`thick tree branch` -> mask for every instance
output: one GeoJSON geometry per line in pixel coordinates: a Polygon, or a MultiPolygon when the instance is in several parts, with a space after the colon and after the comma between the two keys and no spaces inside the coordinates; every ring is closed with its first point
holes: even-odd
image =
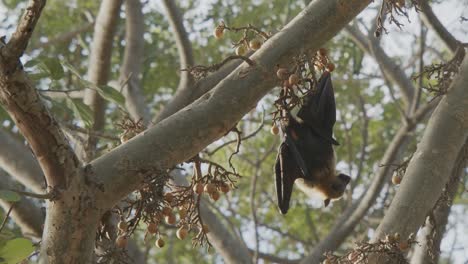
{"type": "Polygon", "coordinates": [[[403,238],[416,231],[419,226],[423,224],[424,219],[442,192],[443,187],[451,174],[456,158],[468,136],[468,92],[466,88],[468,81],[468,56],[465,56],[458,73],[452,83],[448,93],[443,98],[431,117],[421,141],[409,164],[401,185],[391,205],[376,232],[374,239],[382,238],[387,234],[399,232],[403,238]]]}
{"type": "Polygon", "coordinates": [[[196,100],[204,94],[212,89],[222,80],[227,76],[240,65],[243,63],[240,59],[235,61],[231,61],[226,64],[217,71],[209,75],[205,78],[196,82],[196,83],[190,86],[190,88],[183,90],[178,90],[170,102],[167,103],[162,110],[157,116],[154,121],[156,123],[166,118],[180,110],[196,100]]]}
{"type": "Polygon", "coordinates": [[[309,255],[303,259],[302,263],[319,263],[323,258],[324,253],[331,251],[335,251],[353,231],[356,226],[366,214],[377,198],[386,182],[388,182],[392,172],[391,168],[388,164],[398,163],[408,144],[412,132],[416,126],[436,104],[434,100],[433,102],[422,107],[417,111],[413,117],[409,119],[409,122],[402,126],[398,131],[387,148],[381,160],[382,166],[374,177],[372,182],[365,193],[351,206],[347,208],[343,214],[335,223],[328,235],[317,244],[309,255]]]}
{"type": "Polygon", "coordinates": [[[440,245],[445,233],[451,208],[459,186],[460,186],[460,180],[465,173],[468,157],[468,140],[458,155],[455,165],[452,171],[451,176],[445,188],[444,192],[437,202],[435,207],[432,211],[431,216],[426,219],[425,227],[422,230],[418,240],[422,243],[420,245],[416,245],[415,250],[411,259],[411,264],[438,263],[440,252],[440,245]]]}
{"type": "Polygon", "coordinates": [[[44,177],[40,167],[29,149],[2,128],[0,128],[0,167],[22,184],[34,192],[38,193],[43,192],[46,186],[45,185],[44,177]]]}
{"type": "Polygon", "coordinates": [[[212,142],[222,136],[238,122],[244,114],[251,110],[256,104],[276,83],[275,70],[277,64],[286,65],[296,55],[305,49],[315,51],[347,24],[354,17],[368,5],[370,1],[359,1],[319,0],[313,2],[281,31],[268,40],[251,58],[257,65],[251,66],[244,63],[235,70],[212,90],[203,96],[190,106],[151,128],[110,152],[91,162],[89,172],[96,175],[104,185],[106,189],[103,193],[99,193],[99,202],[105,207],[111,206],[141,184],[144,174],[135,173],[137,168],[152,168],[156,170],[166,170],[171,167],[190,158],[212,142]],[[209,113],[210,118],[206,118],[209,113]]]}
{"type": "Polygon", "coordinates": [[[144,54],[144,40],[143,36],[144,32],[144,18],[142,10],[142,6],[140,0],[126,0],[125,4],[126,18],[126,30],[125,43],[126,43],[123,62],[120,74],[120,82],[122,83],[126,82],[123,88],[123,93],[126,99],[126,107],[133,120],[137,121],[142,118],[145,124],[149,123],[151,119],[148,109],[146,105],[140,81],[141,67],[144,54]]]}
{"type": "Polygon", "coordinates": [[[42,102],[38,93],[22,69],[19,65],[18,58],[26,47],[28,43],[22,43],[28,41],[31,35],[33,28],[39,17],[45,1],[31,1],[29,6],[10,42],[4,46],[0,42],[0,52],[2,56],[0,58],[0,101],[28,142],[44,173],[48,185],[52,187],[57,187],[66,188],[70,179],[75,173],[74,168],[78,167],[78,161],[54,118],[51,116],[46,107],[42,102]],[[23,50],[18,50],[21,46],[23,50]]]}
{"type": "MultiPolygon", "coordinates": [[[[103,0],[100,6],[99,12],[96,18],[93,37],[93,41],[91,46],[89,64],[87,76],[89,81],[97,85],[106,85],[109,79],[111,61],[111,57],[114,35],[118,23],[122,0],[103,0]]],[[[106,104],[104,99],[93,89],[86,89],[84,100],[86,104],[90,105],[93,112],[94,123],[93,126],[93,130],[99,131],[104,127],[105,121],[105,112],[106,104]]],[[[92,150],[96,142],[95,138],[91,137],[87,146],[92,150]]],[[[84,157],[85,153],[81,150],[79,156],[84,157]]]]}
{"type": "Polygon", "coordinates": [[[374,38],[368,38],[355,26],[347,26],[346,30],[349,34],[352,40],[365,52],[374,58],[379,65],[383,72],[391,81],[399,86],[403,102],[407,108],[411,105],[412,99],[416,90],[412,82],[406,75],[402,69],[387,55],[380,45],[378,41],[374,38]]]}
{"type": "Polygon", "coordinates": [[[17,27],[10,40],[5,47],[1,47],[0,43],[0,58],[3,62],[7,64],[4,70],[11,70],[15,69],[19,58],[21,57],[26,49],[36,24],[40,17],[42,10],[46,4],[46,0],[30,0],[22,17],[17,27]]]}
{"type": "Polygon", "coordinates": [[[454,56],[456,50],[461,43],[446,29],[434,13],[432,9],[429,4],[429,0],[420,0],[419,3],[421,10],[421,18],[424,24],[429,28],[433,29],[454,56]]]}

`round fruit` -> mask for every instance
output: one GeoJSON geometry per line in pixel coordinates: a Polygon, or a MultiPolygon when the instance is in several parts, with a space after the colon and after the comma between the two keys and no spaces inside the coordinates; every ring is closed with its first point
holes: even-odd
{"type": "Polygon", "coordinates": [[[236,49],[235,51],[236,55],[240,56],[244,56],[247,52],[247,50],[246,46],[242,44],[243,45],[239,45],[236,49]]]}
{"type": "Polygon", "coordinates": [[[279,131],[278,125],[277,127],[275,123],[271,128],[270,131],[273,135],[278,135],[279,131]]]}
{"type": "Polygon", "coordinates": [[[330,62],[331,63],[328,63],[326,67],[329,72],[333,72],[335,68],[335,65],[334,64],[330,62]]]}
{"type": "Polygon", "coordinates": [[[299,82],[299,76],[296,74],[291,74],[289,77],[289,84],[292,85],[297,85],[299,82]]]}
{"type": "Polygon", "coordinates": [[[219,190],[224,193],[228,193],[230,190],[229,185],[225,183],[223,183],[219,186],[219,190]]]}
{"type": "Polygon", "coordinates": [[[160,248],[164,247],[165,243],[165,242],[162,238],[158,238],[155,243],[155,245],[159,248],[160,248]]]}
{"type": "Polygon", "coordinates": [[[129,133],[125,133],[120,136],[120,140],[122,144],[126,142],[131,138],[128,134],[129,133]]]}
{"type": "Polygon", "coordinates": [[[406,251],[407,249],[408,251],[409,245],[407,241],[403,241],[399,243],[399,249],[402,251],[406,251]]]}
{"type": "Polygon", "coordinates": [[[400,235],[397,231],[394,235],[395,240],[398,241],[400,240],[400,235]]]}
{"type": "Polygon", "coordinates": [[[396,3],[396,4],[399,8],[403,8],[405,5],[405,0],[397,0],[396,3]]]}
{"type": "Polygon", "coordinates": [[[216,190],[215,190],[211,192],[210,195],[211,199],[214,201],[215,201],[219,200],[220,196],[220,193],[216,190]]]}
{"type": "Polygon", "coordinates": [[[122,231],[126,231],[128,227],[128,223],[125,221],[120,221],[117,226],[118,226],[118,229],[122,231]]]}
{"type": "Polygon", "coordinates": [[[120,248],[124,248],[126,247],[128,243],[128,238],[124,235],[122,235],[118,237],[117,238],[115,242],[117,247],[120,248]]]}
{"type": "Polygon", "coordinates": [[[213,34],[216,39],[221,39],[223,37],[224,33],[224,26],[217,26],[214,31],[213,34]]]}
{"type": "Polygon", "coordinates": [[[200,195],[203,191],[204,185],[202,183],[198,182],[198,184],[197,182],[193,188],[193,190],[196,194],[200,195]]]}
{"type": "Polygon", "coordinates": [[[393,235],[386,235],[385,239],[387,239],[385,240],[391,243],[395,242],[395,239],[393,235]]]}
{"type": "Polygon", "coordinates": [[[149,223],[147,227],[147,229],[148,233],[153,234],[157,233],[158,229],[158,227],[156,223],[149,223]]]}
{"type": "Polygon", "coordinates": [[[164,207],[162,211],[162,213],[164,216],[168,216],[168,215],[172,214],[172,209],[169,207],[164,207]]]}
{"type": "Polygon", "coordinates": [[[184,240],[188,233],[187,229],[183,227],[181,227],[177,230],[176,234],[177,238],[181,240],[184,240]]]}
{"type": "Polygon", "coordinates": [[[211,183],[207,183],[204,187],[204,192],[208,193],[209,194],[210,194],[215,191],[216,191],[216,187],[212,184],[211,183]]]}
{"type": "Polygon", "coordinates": [[[170,193],[166,193],[164,196],[164,198],[168,203],[172,203],[174,199],[174,195],[173,194],[169,192],[170,193]]]}
{"type": "Polygon", "coordinates": [[[176,218],[174,214],[170,213],[170,214],[165,216],[165,220],[167,224],[172,225],[174,225],[176,222],[176,218]]]}
{"type": "Polygon", "coordinates": [[[262,40],[259,39],[259,38],[256,38],[252,39],[249,43],[249,45],[250,49],[255,50],[259,50],[262,45],[262,40]]]}
{"type": "Polygon", "coordinates": [[[284,80],[288,79],[289,75],[289,73],[288,69],[284,68],[279,68],[276,73],[278,78],[282,80],[284,80]]]}
{"type": "Polygon", "coordinates": [[[400,175],[396,174],[395,173],[392,177],[392,183],[395,185],[397,185],[401,183],[402,179],[402,177],[400,175]]]}

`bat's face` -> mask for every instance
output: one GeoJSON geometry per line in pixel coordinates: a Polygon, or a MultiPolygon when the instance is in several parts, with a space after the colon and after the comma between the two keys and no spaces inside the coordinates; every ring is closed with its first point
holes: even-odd
{"type": "Polygon", "coordinates": [[[331,200],[336,200],[342,197],[347,186],[350,181],[351,178],[347,175],[343,174],[338,174],[337,176],[332,178],[328,181],[323,182],[316,186],[316,188],[324,197],[324,205],[327,207],[331,200]]]}

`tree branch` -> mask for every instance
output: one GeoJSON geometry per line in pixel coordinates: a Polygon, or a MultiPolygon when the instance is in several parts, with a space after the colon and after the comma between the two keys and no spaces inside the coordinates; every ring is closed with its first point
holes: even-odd
{"type": "Polygon", "coordinates": [[[19,23],[9,42],[3,47],[0,46],[0,59],[7,65],[4,70],[10,70],[15,69],[19,58],[21,57],[26,49],[36,24],[40,17],[42,10],[46,4],[46,0],[30,0],[27,7],[25,12],[21,18],[19,23]]]}
{"type": "Polygon", "coordinates": [[[416,246],[411,260],[411,264],[438,263],[438,259],[440,254],[440,244],[447,228],[448,219],[453,201],[457,193],[458,188],[460,184],[460,179],[463,177],[467,163],[468,157],[468,141],[466,141],[464,146],[458,155],[455,166],[452,171],[451,176],[444,190],[444,192],[437,202],[435,207],[432,211],[432,219],[428,218],[426,220],[425,227],[422,229],[420,238],[421,244],[416,246]]]}
{"type": "MultiPolygon", "coordinates": [[[[185,69],[195,64],[193,56],[192,45],[188,37],[188,35],[183,24],[183,18],[179,10],[174,1],[170,0],[164,0],[163,5],[166,11],[169,22],[174,32],[176,45],[178,50],[180,63],[180,69],[185,69]]],[[[184,98],[189,97],[192,92],[194,82],[193,78],[188,71],[181,71],[179,83],[176,93],[173,98],[162,110],[157,116],[166,117],[182,108],[179,101],[184,98]]],[[[188,101],[185,105],[193,101],[188,101]]],[[[161,117],[158,121],[163,119],[161,117]]]]}
{"type": "Polygon", "coordinates": [[[46,186],[45,185],[44,176],[37,162],[31,153],[31,152],[26,146],[22,144],[2,128],[0,128],[0,167],[22,184],[36,193],[43,192],[46,186]]]}
{"type": "Polygon", "coordinates": [[[434,13],[432,9],[429,4],[429,0],[420,0],[419,3],[421,11],[421,18],[424,24],[429,28],[435,31],[442,41],[447,47],[453,56],[455,54],[456,50],[461,43],[446,29],[434,13]]]}
{"type": "Polygon", "coordinates": [[[126,43],[123,61],[120,76],[120,81],[121,83],[128,80],[123,88],[123,94],[126,99],[126,107],[130,115],[134,121],[138,121],[141,117],[146,125],[151,121],[149,110],[146,105],[140,81],[141,67],[144,54],[144,40],[143,36],[144,32],[144,18],[142,10],[142,6],[140,0],[126,0],[125,4],[126,18],[126,30],[125,43],[126,43]]]}
{"type": "Polygon", "coordinates": [[[442,192],[442,188],[447,181],[455,162],[456,158],[468,136],[468,109],[466,105],[468,98],[468,93],[465,88],[468,81],[468,56],[465,56],[458,73],[452,83],[448,93],[443,98],[430,119],[418,148],[409,164],[401,185],[375,235],[374,240],[380,238],[390,233],[399,232],[402,237],[406,237],[417,229],[423,222],[425,217],[442,192]]]}
{"type": "Polygon", "coordinates": [[[78,167],[78,161],[57,123],[41,100],[39,94],[18,63],[18,58],[24,50],[31,35],[33,28],[39,17],[45,1],[31,1],[29,6],[10,42],[4,46],[0,43],[1,52],[0,63],[0,101],[18,127],[22,134],[27,140],[43,171],[48,185],[52,187],[57,187],[66,188],[69,180],[75,173],[74,169],[78,167]]]}
{"type": "MultiPolygon", "coordinates": [[[[113,41],[115,31],[118,23],[122,0],[104,0],[101,3],[98,15],[97,14],[94,30],[93,41],[91,46],[88,71],[87,76],[89,81],[97,85],[106,85],[109,79],[113,41]]],[[[93,130],[99,131],[104,127],[105,121],[105,114],[104,116],[106,105],[105,101],[94,89],[86,89],[84,100],[86,104],[90,105],[93,112],[93,120],[94,118],[93,130]]],[[[94,149],[97,139],[90,137],[88,145],[89,148],[94,149]]],[[[84,150],[79,150],[78,152],[80,157],[86,160],[84,150]]]]}
{"type": "Polygon", "coordinates": [[[359,47],[365,52],[374,58],[379,65],[383,72],[391,81],[399,86],[403,102],[407,108],[411,105],[412,99],[416,90],[412,82],[406,75],[402,69],[387,55],[380,45],[378,41],[374,38],[367,39],[363,33],[355,26],[347,26],[346,29],[351,38],[356,44],[359,47]]]}

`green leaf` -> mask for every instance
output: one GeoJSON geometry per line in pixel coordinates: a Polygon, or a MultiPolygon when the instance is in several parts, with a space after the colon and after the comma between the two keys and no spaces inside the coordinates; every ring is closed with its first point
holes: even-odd
{"type": "Polygon", "coordinates": [[[0,190],[0,199],[5,201],[12,202],[16,202],[20,200],[21,198],[21,196],[17,193],[12,191],[6,190],[0,190]]]}
{"type": "Polygon", "coordinates": [[[27,239],[23,238],[16,238],[5,242],[7,243],[0,248],[0,259],[1,259],[0,263],[11,264],[15,264],[21,261],[29,256],[33,252],[35,248],[32,243],[32,242],[27,239]]]}
{"type": "Polygon", "coordinates": [[[28,75],[30,79],[35,80],[37,80],[35,81],[51,76],[47,73],[42,71],[38,73],[29,73],[28,75]]]}
{"type": "Polygon", "coordinates": [[[102,85],[98,87],[98,92],[103,98],[107,100],[115,103],[119,105],[124,108],[125,108],[125,97],[118,91],[112,87],[106,85],[102,85]]]}
{"type": "Polygon", "coordinates": [[[93,113],[90,107],[82,102],[80,99],[75,99],[69,98],[67,99],[75,115],[77,116],[85,123],[86,127],[90,127],[93,123],[93,113]]]}
{"type": "Polygon", "coordinates": [[[49,77],[53,80],[58,80],[64,77],[64,71],[61,63],[58,58],[48,57],[38,57],[27,62],[24,66],[28,68],[37,67],[38,72],[29,75],[34,79],[40,79],[44,77],[49,77]]]}
{"type": "Polygon", "coordinates": [[[39,58],[35,58],[30,60],[24,64],[24,67],[29,68],[33,67],[41,63],[41,61],[39,58]]]}
{"type": "Polygon", "coordinates": [[[75,75],[80,79],[82,79],[82,77],[78,70],[72,65],[66,61],[62,61],[61,63],[63,67],[67,68],[69,71],[75,75]]]}
{"type": "Polygon", "coordinates": [[[54,80],[58,80],[64,77],[64,71],[61,63],[59,59],[57,58],[45,57],[47,58],[43,58],[42,61],[48,70],[50,74],[50,77],[54,80]]]}

